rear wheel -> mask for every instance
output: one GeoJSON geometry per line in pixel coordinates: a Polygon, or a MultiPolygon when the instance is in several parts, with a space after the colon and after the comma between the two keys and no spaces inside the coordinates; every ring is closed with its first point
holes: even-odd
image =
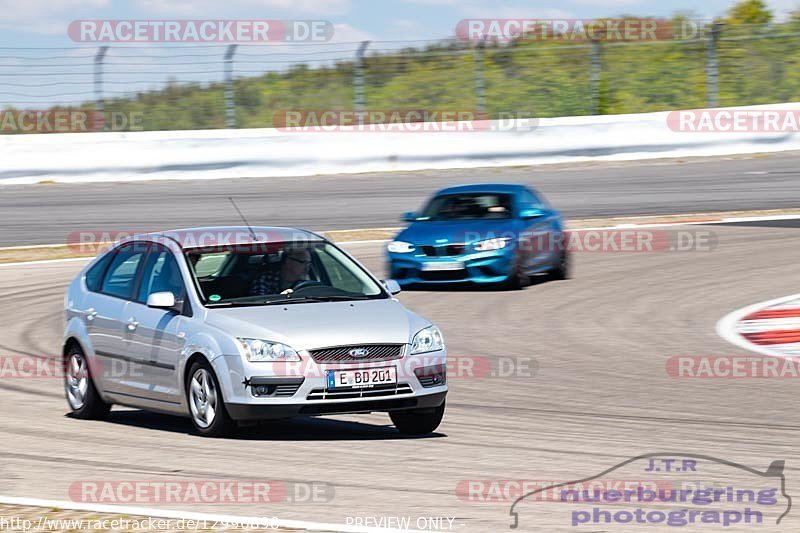
{"type": "Polygon", "coordinates": [[[65,366],[64,381],[66,398],[71,410],[72,416],[82,419],[105,419],[111,409],[112,405],[103,401],[97,391],[93,382],[87,358],[79,346],[73,345],[68,351],[64,362],[65,366]]]}
{"type": "Polygon", "coordinates": [[[236,428],[236,424],[230,417],[225,406],[220,387],[213,370],[206,361],[197,361],[191,367],[188,375],[187,390],[187,396],[192,422],[198,433],[207,437],[222,437],[228,435],[236,428]]]}
{"type": "Polygon", "coordinates": [[[398,411],[390,411],[390,418],[395,426],[401,433],[411,435],[424,435],[429,434],[435,431],[441,423],[445,409],[444,401],[440,406],[433,408],[427,408],[398,411]]]}

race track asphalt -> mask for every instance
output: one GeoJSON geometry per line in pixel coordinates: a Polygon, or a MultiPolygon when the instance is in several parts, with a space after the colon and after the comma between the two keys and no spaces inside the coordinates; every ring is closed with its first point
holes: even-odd
{"type": "MultiPolygon", "coordinates": [[[[257,505],[195,505],[190,509],[340,523],[366,516],[455,517],[454,531],[507,531],[511,501],[485,503],[462,500],[455,490],[470,480],[573,480],[591,476],[638,454],[661,452],[711,455],[764,471],[775,460],[786,460],[787,492],[796,494],[800,483],[800,416],[796,379],[675,379],[665,372],[666,361],[678,355],[747,355],[715,335],[715,322],[740,306],[797,292],[798,229],[778,223],[770,225],[693,226],[714,232],[719,246],[711,251],[644,253],[576,253],[574,280],[539,283],[517,292],[459,290],[402,292],[400,301],[442,326],[451,357],[487,358],[493,369],[510,375],[452,376],[446,416],[437,434],[424,438],[401,438],[383,413],[277,422],[244,430],[236,439],[208,440],[193,435],[188,420],[116,408],[107,422],[69,419],[60,379],[4,378],[0,383],[2,446],[0,450],[1,493],[65,500],[73,483],[83,480],[274,480],[331,484],[336,495],[326,503],[281,502],[257,505]]],[[[211,216],[227,214],[224,188],[245,195],[244,208],[254,214],[259,201],[276,202],[282,196],[299,209],[284,217],[308,221],[309,207],[320,210],[309,222],[315,227],[390,224],[387,213],[413,207],[426,192],[456,178],[433,173],[382,193],[386,178],[348,177],[343,183],[319,177],[318,199],[297,203],[308,196],[307,183],[290,179],[252,199],[246,192],[260,187],[257,181],[203,183],[176,194],[185,184],[128,184],[86,195],[64,195],[64,211],[44,214],[37,238],[53,241],[52,219],[73,210],[64,227],[79,221],[101,224],[113,207],[112,196],[133,198],[119,208],[121,225],[145,218],[136,208],[155,198],[152,210],[166,216],[160,222],[193,225],[205,207],[218,204],[211,216]],[[325,218],[325,204],[344,213],[330,225],[325,218]]],[[[618,211],[621,203],[631,211],[642,195],[650,199],[642,210],[694,210],[705,203],[676,200],[676,193],[695,182],[701,198],[716,196],[715,208],[733,208],[745,204],[744,161],[738,173],[726,174],[725,163],[708,163],[716,172],[679,172],[653,164],[651,173],[676,179],[621,178],[612,171],[580,171],[596,180],[593,195],[585,191],[572,170],[549,174],[537,169],[530,178],[574,214],[618,211]]],[[[59,352],[64,287],[83,262],[66,262],[23,266],[0,266],[0,355],[52,356],[59,352]]],[[[612,524],[569,529],[568,503],[527,503],[521,516],[520,531],[619,531],[612,524]]],[[[759,161],[776,173],[772,186],[750,189],[752,201],[776,207],[768,198],[788,197],[787,190],[800,188],[787,169],[792,159],[775,158],[759,161]]],[[[350,245],[355,255],[380,275],[384,268],[379,244],[350,245]]],[[[44,187],[44,196],[14,190],[15,203],[57,200],[59,187],[44,187]]],[[[800,531],[800,513],[795,508],[779,526],[771,522],[758,529],[766,531],[800,531]]],[[[705,481],[721,482],[728,473],[708,470],[697,474],[705,481]]],[[[644,471],[627,471],[608,475],[617,479],[642,479],[644,471]]],[[[521,170],[491,171],[494,179],[521,177],[521,170]]],[[[702,531],[748,531],[754,526],[706,527],[702,531]]],[[[675,531],[667,526],[647,526],[623,531],[675,531]]],[[[7,221],[23,211],[3,209],[7,221]]],[[[672,484],[687,479],[673,473],[672,484]]],[[[266,222],[267,212],[252,222],[266,222]]],[[[12,240],[5,226],[3,240],[12,240]]]]}
{"type": "Polygon", "coordinates": [[[240,225],[240,219],[226,197],[233,195],[252,225],[297,226],[313,230],[398,227],[402,212],[416,210],[433,191],[449,185],[479,182],[520,182],[538,187],[568,218],[588,218],[630,215],[674,214],[719,211],[797,208],[800,197],[800,155],[794,152],[765,155],[583,164],[306,177],[216,180],[158,181],[142,182],[0,186],[0,246],[67,243],[74,231],[149,231],[212,225],[240,225]]]}

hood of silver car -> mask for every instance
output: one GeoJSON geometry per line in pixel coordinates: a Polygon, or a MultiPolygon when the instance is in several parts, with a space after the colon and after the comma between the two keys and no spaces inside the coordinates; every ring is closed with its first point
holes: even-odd
{"type": "Polygon", "coordinates": [[[308,303],[230,308],[209,310],[206,319],[207,323],[237,337],[256,338],[284,343],[297,350],[356,344],[394,344],[409,343],[413,334],[431,323],[403,307],[399,302],[389,299],[380,300],[308,303]]]}

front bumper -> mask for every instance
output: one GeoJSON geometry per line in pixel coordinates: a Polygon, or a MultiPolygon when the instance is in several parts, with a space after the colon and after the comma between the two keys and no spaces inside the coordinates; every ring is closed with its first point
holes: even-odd
{"type": "Polygon", "coordinates": [[[399,397],[352,401],[310,402],[299,404],[260,405],[231,403],[226,405],[229,415],[236,421],[247,421],[286,418],[297,416],[306,416],[335,414],[366,413],[376,411],[380,412],[396,410],[434,408],[439,406],[444,402],[447,391],[417,396],[399,397]]]}
{"type": "Polygon", "coordinates": [[[497,283],[506,280],[512,271],[514,262],[514,254],[512,249],[507,249],[473,253],[455,256],[439,256],[435,257],[414,253],[403,254],[388,252],[388,259],[390,278],[395,280],[401,285],[424,284],[448,284],[469,282],[478,283],[497,283]],[[464,268],[457,270],[424,270],[425,264],[447,263],[458,262],[463,263],[464,268]]]}
{"type": "Polygon", "coordinates": [[[286,418],[294,416],[354,413],[437,407],[442,404],[448,390],[446,376],[446,350],[424,354],[408,355],[404,351],[403,356],[393,360],[358,363],[316,363],[304,352],[300,352],[302,361],[297,363],[245,363],[239,355],[217,357],[212,363],[219,381],[229,414],[235,420],[252,420],[286,418]],[[378,369],[391,366],[397,367],[397,384],[377,385],[371,388],[327,388],[327,371],[332,370],[378,369]]]}

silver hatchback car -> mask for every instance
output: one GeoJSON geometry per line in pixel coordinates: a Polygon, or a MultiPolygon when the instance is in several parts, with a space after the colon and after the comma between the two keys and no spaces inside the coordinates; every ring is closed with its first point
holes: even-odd
{"type": "Polygon", "coordinates": [[[70,284],[65,299],[65,330],[63,346],[66,397],[75,418],[102,418],[117,404],[190,417],[199,434],[222,437],[241,423],[296,416],[387,411],[399,432],[418,435],[433,432],[443,419],[446,391],[446,351],[441,331],[429,321],[405,308],[393,295],[401,290],[395,281],[380,282],[346,252],[320,236],[304,230],[266,227],[193,228],[138,236],[120,242],[91,262],[70,284]]]}

